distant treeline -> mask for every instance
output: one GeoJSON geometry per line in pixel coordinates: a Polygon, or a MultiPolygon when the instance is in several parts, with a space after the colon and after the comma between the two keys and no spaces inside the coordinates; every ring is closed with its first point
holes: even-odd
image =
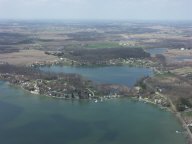
{"type": "Polygon", "coordinates": [[[7,45],[22,44],[27,44],[32,43],[31,37],[30,39],[29,36],[24,34],[16,33],[0,33],[0,45],[7,45]]]}
{"type": "Polygon", "coordinates": [[[119,47],[121,48],[101,49],[71,49],[65,50],[63,56],[76,61],[81,62],[97,63],[99,62],[108,61],[114,59],[122,59],[137,58],[141,59],[145,58],[150,57],[150,54],[145,52],[143,49],[139,48],[127,48],[119,47]]]}
{"type": "Polygon", "coordinates": [[[6,53],[19,52],[19,49],[11,46],[0,46],[0,53],[6,53]]]}
{"type": "Polygon", "coordinates": [[[1,64],[0,67],[0,73],[3,74],[7,74],[5,73],[16,75],[21,75],[28,76],[30,79],[30,77],[32,78],[36,78],[40,77],[41,73],[39,69],[31,68],[30,67],[18,66],[6,64],[1,64]]]}
{"type": "Polygon", "coordinates": [[[7,73],[14,74],[18,74],[22,75],[27,74],[31,75],[32,74],[35,72],[37,72],[37,70],[29,67],[18,66],[6,64],[1,64],[0,67],[0,73],[7,73]]]}

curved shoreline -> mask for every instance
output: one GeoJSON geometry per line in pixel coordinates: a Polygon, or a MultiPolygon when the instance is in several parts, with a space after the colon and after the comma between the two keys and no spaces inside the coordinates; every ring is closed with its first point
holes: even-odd
{"type": "MultiPolygon", "coordinates": [[[[167,108],[170,110],[172,111],[170,112],[173,112],[175,116],[176,116],[183,126],[183,127],[187,132],[187,139],[189,140],[189,144],[191,144],[192,139],[192,135],[190,130],[188,126],[187,125],[179,112],[176,112],[176,108],[174,112],[173,109],[169,108],[171,109],[167,108]]],[[[159,105],[153,101],[149,99],[143,99],[141,100],[147,103],[150,103],[154,105],[158,105],[157,106],[159,105]]],[[[121,96],[113,96],[115,97],[111,96],[107,96],[107,98],[117,98],[121,96]]],[[[57,97],[45,95],[46,96],[54,98],[59,98],[57,97]]],[[[60,97],[60,99],[66,99],[61,97],[60,97]]],[[[95,98],[92,98],[92,100],[95,100],[95,98]]],[[[23,87],[19,85],[17,85],[20,87],[23,87]]],[[[26,90],[29,92],[31,91],[26,90]]],[[[27,90],[24,88],[23,88],[23,89],[27,90]]]]}
{"type": "MultiPolygon", "coordinates": [[[[116,96],[112,97],[107,96],[105,97],[99,97],[101,98],[105,98],[99,101],[103,102],[101,101],[109,99],[122,98],[126,98],[131,99],[142,102],[149,104],[151,104],[158,107],[162,109],[165,109],[170,112],[174,114],[174,115],[179,121],[182,125],[182,127],[186,130],[187,134],[186,132],[186,136],[188,143],[189,144],[191,144],[192,142],[192,134],[189,128],[182,117],[180,113],[181,112],[177,112],[174,110],[172,109],[175,107],[172,103],[171,106],[172,107],[164,107],[158,104],[157,104],[149,99],[139,98],[133,96],[133,97],[116,96]]],[[[73,99],[57,98],[59,97],[50,96],[46,95],[34,94],[20,86],[12,84],[8,82],[8,84],[15,86],[18,88],[20,88],[25,91],[33,95],[40,96],[45,96],[51,98],[62,99],[67,100],[71,100],[73,99]]],[[[94,99],[94,98],[92,99],[81,99],[84,100],[90,100],[95,102],[95,103],[99,102],[98,99],[94,99]]],[[[73,100],[77,100],[79,99],[75,99],[73,100]]],[[[171,101],[170,98],[169,100],[171,101]]]]}

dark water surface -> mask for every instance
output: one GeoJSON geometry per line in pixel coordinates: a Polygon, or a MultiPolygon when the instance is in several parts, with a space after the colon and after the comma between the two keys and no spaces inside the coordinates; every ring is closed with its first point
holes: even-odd
{"type": "Polygon", "coordinates": [[[174,116],[169,112],[164,111],[152,105],[132,101],[128,99],[116,99],[95,103],[91,101],[69,101],[49,98],[44,96],[32,95],[27,92],[13,86],[9,86],[7,83],[0,81],[0,143],[3,144],[183,144],[187,143],[182,133],[177,135],[176,130],[181,131],[183,130],[180,124],[174,116]]]}

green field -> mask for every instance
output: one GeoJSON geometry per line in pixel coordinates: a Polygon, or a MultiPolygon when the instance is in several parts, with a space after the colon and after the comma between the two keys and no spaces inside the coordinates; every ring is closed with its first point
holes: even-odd
{"type": "Polygon", "coordinates": [[[117,43],[113,42],[105,42],[107,43],[103,42],[105,43],[94,43],[86,45],[85,48],[91,48],[95,49],[100,48],[116,48],[121,46],[117,43]]]}

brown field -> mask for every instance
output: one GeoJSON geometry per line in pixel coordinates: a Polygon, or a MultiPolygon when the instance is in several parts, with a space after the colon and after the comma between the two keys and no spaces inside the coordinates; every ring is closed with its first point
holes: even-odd
{"type": "Polygon", "coordinates": [[[172,70],[171,72],[175,74],[180,75],[192,74],[192,67],[182,67],[184,68],[180,68],[172,70]]]}
{"type": "Polygon", "coordinates": [[[0,54],[0,63],[7,63],[15,65],[28,65],[38,62],[50,61],[49,62],[58,60],[58,58],[54,56],[48,55],[45,54],[44,51],[36,50],[22,50],[18,52],[8,53],[0,54]]]}
{"type": "Polygon", "coordinates": [[[169,65],[170,64],[177,64],[178,67],[180,65],[184,66],[188,66],[186,65],[191,66],[192,64],[192,49],[181,50],[179,49],[169,49],[162,55],[164,55],[166,59],[166,63],[169,65]]]}
{"type": "Polygon", "coordinates": [[[192,58],[192,50],[190,49],[191,50],[186,50],[174,49],[170,49],[166,51],[165,54],[167,56],[171,57],[184,56],[191,56],[192,58]]]}
{"type": "Polygon", "coordinates": [[[191,92],[192,86],[191,81],[188,80],[183,77],[178,76],[173,74],[165,74],[161,75],[158,75],[154,77],[150,78],[146,81],[148,85],[154,89],[158,87],[159,88],[162,90],[161,94],[162,94],[169,98],[173,103],[177,108],[180,104],[182,104],[181,99],[185,99],[190,105],[191,107],[192,103],[192,90],[191,92]]]}

